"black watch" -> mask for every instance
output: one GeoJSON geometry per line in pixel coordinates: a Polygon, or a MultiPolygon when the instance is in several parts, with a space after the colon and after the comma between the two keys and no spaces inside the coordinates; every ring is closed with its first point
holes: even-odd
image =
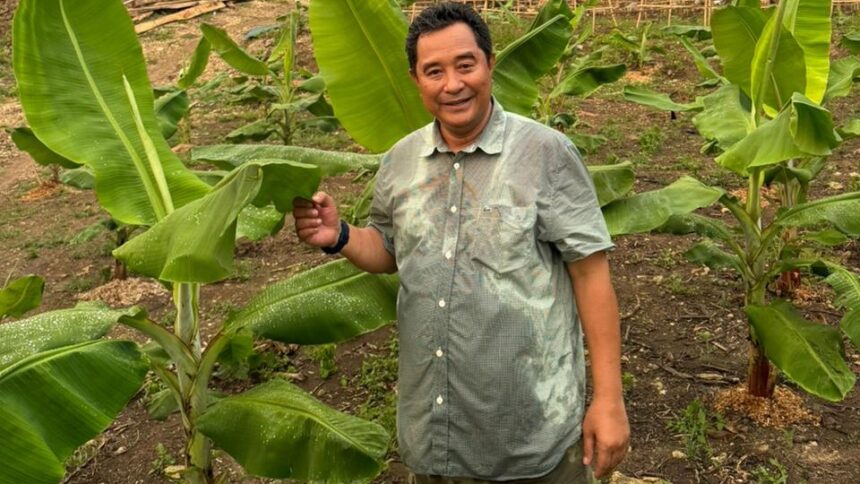
{"type": "Polygon", "coordinates": [[[340,233],[337,241],[335,245],[328,247],[321,247],[322,251],[327,254],[337,254],[346,246],[349,241],[349,225],[345,221],[341,220],[340,223],[340,233]]]}

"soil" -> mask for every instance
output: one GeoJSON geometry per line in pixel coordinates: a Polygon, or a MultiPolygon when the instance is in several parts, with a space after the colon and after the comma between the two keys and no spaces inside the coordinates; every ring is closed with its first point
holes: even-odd
{"type": "MultiPolygon", "coordinates": [[[[803,419],[775,426],[755,423],[750,403],[739,403],[741,411],[731,409],[746,367],[747,333],[740,281],[730,272],[709,270],[687,262],[683,254],[697,238],[650,234],[619,238],[610,262],[622,315],[624,390],[632,432],[631,450],[613,482],[698,482],[717,483],[762,481],[765,469],[774,477],[782,466],[790,482],[860,483],[860,394],[855,387],[841,403],[830,403],[810,396],[783,380],[776,399],[803,419]],[[689,457],[682,436],[669,426],[698,398],[712,421],[721,407],[720,424],[708,431],[709,456],[697,461],[689,457]]],[[[107,218],[91,192],[50,183],[51,173],[17,150],[5,131],[0,136],[0,277],[39,274],[47,280],[42,311],[67,307],[95,295],[119,306],[134,303],[146,308],[155,320],[169,322],[172,310],[169,293],[140,279],[108,283],[113,265],[109,251],[116,245],[109,232],[98,228],[107,218]],[[76,236],[88,230],[96,234],[85,241],[76,236]]],[[[699,153],[700,140],[687,113],[673,117],[622,101],[619,83],[569,107],[576,113],[580,132],[605,135],[608,143],[586,156],[591,165],[631,159],[637,171],[636,191],[658,188],[687,173],[730,190],[743,190],[743,183],[717,169],[711,157],[699,153]],[[653,133],[657,142],[643,142],[644,133],[653,133]]],[[[183,435],[176,415],[160,422],[147,418],[143,391],[105,432],[76,453],[66,483],[169,483],[164,471],[182,452],[183,435]]],[[[317,251],[300,245],[289,228],[264,241],[239,243],[236,276],[204,287],[201,297],[204,340],[210,337],[230,310],[240,307],[264,286],[331,259],[317,251]]],[[[347,412],[356,412],[367,400],[369,391],[358,384],[363,361],[386,355],[396,328],[388,327],[336,347],[337,373],[324,380],[308,348],[267,344],[258,348],[280,362],[274,373],[287,377],[328,404],[347,412]]],[[[171,85],[196,45],[202,21],[220,26],[237,39],[254,27],[271,24],[289,10],[291,2],[249,1],[206,16],[162,27],[140,36],[153,85],[171,85]]],[[[224,92],[232,85],[228,79],[214,97],[194,90],[190,136],[176,143],[200,145],[220,142],[229,131],[253,118],[260,107],[234,104],[224,92]]],[[[705,91],[693,88],[699,77],[679,45],[666,41],[666,54],[655,53],[644,69],[632,72],[623,83],[649,83],[682,103],[705,91]]],[[[812,187],[815,195],[836,194],[851,182],[849,174],[858,171],[859,140],[849,140],[828,160],[828,168],[812,187]]],[[[798,300],[806,318],[836,327],[841,313],[830,305],[829,290],[806,278],[798,300]]],[[[349,175],[326,180],[323,188],[342,200],[354,200],[365,183],[349,175]]],[[[304,132],[296,142],[327,148],[358,150],[344,132],[322,137],[304,132]]],[[[214,467],[230,482],[272,482],[247,476],[225,453],[217,452],[214,467]]],[[[19,126],[25,122],[15,97],[0,98],[0,126],[19,126]]],[[[374,483],[406,483],[406,470],[392,450],[386,470],[374,483]]],[[[226,392],[238,392],[273,374],[217,379],[216,386],[226,392]]],[[[834,249],[829,255],[860,271],[860,245],[853,243],[834,249]]],[[[832,106],[836,120],[856,118],[860,99],[856,94],[832,106]]],[[[299,65],[314,70],[307,31],[302,33],[299,65]]],[[[228,68],[214,55],[202,81],[213,79],[228,68]]],[[[0,33],[9,25],[12,2],[0,6],[0,33]]],[[[245,44],[250,51],[262,52],[275,40],[269,37],[245,44]]],[[[849,344],[846,355],[854,371],[860,373],[860,356],[849,344]]],[[[112,337],[145,340],[128,330],[116,330],[112,337]]],[[[598,36],[611,32],[611,24],[598,24],[598,36]]],[[[730,218],[716,209],[708,209],[708,215],[730,218]]]]}

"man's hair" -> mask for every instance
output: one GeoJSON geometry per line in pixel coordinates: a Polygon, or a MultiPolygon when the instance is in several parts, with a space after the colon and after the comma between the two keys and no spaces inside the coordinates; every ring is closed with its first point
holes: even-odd
{"type": "Polygon", "coordinates": [[[484,53],[488,61],[492,53],[492,43],[488,26],[480,16],[470,5],[456,2],[447,2],[433,5],[425,9],[414,19],[409,28],[406,43],[406,51],[411,72],[415,72],[417,61],[417,42],[421,35],[443,29],[457,22],[465,23],[473,32],[477,45],[484,53]]]}

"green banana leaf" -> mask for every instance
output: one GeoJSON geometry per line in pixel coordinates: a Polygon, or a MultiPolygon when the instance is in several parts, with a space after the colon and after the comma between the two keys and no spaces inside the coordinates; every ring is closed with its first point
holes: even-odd
{"type": "Polygon", "coordinates": [[[693,44],[687,37],[679,37],[679,40],[685,48],[692,56],[696,67],[699,72],[705,80],[718,80],[722,83],[727,83],[728,81],[716,72],[704,56],[693,44]]]}
{"type": "Polygon", "coordinates": [[[496,57],[496,62],[492,77],[493,81],[493,94],[506,110],[526,116],[530,115],[539,93],[536,81],[545,75],[556,65],[570,40],[571,32],[568,18],[560,14],[543,24],[527,32],[504,48],[496,57]]]}
{"type": "Polygon", "coordinates": [[[19,317],[31,310],[36,308],[41,304],[44,287],[44,279],[35,275],[29,275],[11,281],[0,289],[0,319],[6,316],[19,317]]]}
{"type": "Polygon", "coordinates": [[[829,265],[829,269],[833,272],[825,278],[825,282],[829,284],[837,294],[834,304],[838,307],[846,308],[846,312],[841,321],[840,325],[843,331],[857,348],[860,349],[860,275],[852,272],[840,266],[829,265]]]}
{"type": "Polygon", "coordinates": [[[638,194],[612,202],[603,208],[603,214],[611,235],[618,235],[647,232],[662,226],[668,221],[671,216],[690,213],[697,209],[709,206],[716,202],[724,194],[724,190],[714,187],[710,187],[693,178],[685,176],[680,178],[668,186],[661,189],[638,194]]]}
{"type": "Polygon", "coordinates": [[[840,326],[845,334],[847,335],[856,348],[860,349],[860,310],[854,309],[855,310],[848,311],[840,322],[840,326]]]}
{"type": "Polygon", "coordinates": [[[258,241],[276,233],[283,227],[284,221],[284,214],[278,211],[278,209],[272,205],[268,205],[264,207],[257,207],[253,205],[247,205],[242,210],[239,215],[237,223],[236,234],[236,239],[245,238],[252,241],[258,241]]]}
{"type": "MultiPolygon", "coordinates": [[[[792,94],[805,92],[807,84],[806,77],[806,68],[803,50],[790,32],[784,28],[778,15],[774,14],[770,17],[763,30],[756,45],[751,67],[750,96],[754,106],[764,106],[767,113],[779,112],[788,101],[792,94]]],[[[796,4],[793,0],[786,0],[785,5],[796,4]]]]}
{"type": "Polygon", "coordinates": [[[739,174],[746,176],[750,167],[758,167],[772,165],[790,159],[811,156],[823,156],[831,154],[831,149],[836,147],[840,141],[834,129],[830,112],[809,100],[799,93],[795,93],[791,99],[791,103],[774,119],[763,124],[716,159],[717,163],[739,174]]]}
{"type": "Polygon", "coordinates": [[[277,132],[278,126],[274,121],[267,118],[263,118],[242,126],[232,131],[226,135],[227,142],[236,143],[242,143],[248,141],[261,141],[265,140],[277,132]]]}
{"type": "Polygon", "coordinates": [[[849,94],[855,81],[860,78],[860,59],[854,56],[850,56],[835,61],[831,67],[824,97],[824,101],[839,97],[844,97],[849,94]]]}
{"type": "Polygon", "coordinates": [[[598,203],[602,207],[625,196],[632,188],[635,181],[635,175],[630,161],[612,165],[594,165],[586,166],[594,184],[597,195],[598,203]]]}
{"type": "Polygon", "coordinates": [[[671,100],[668,95],[654,91],[644,87],[636,86],[625,86],[623,90],[623,95],[625,100],[654,108],[659,110],[679,112],[692,111],[699,111],[703,108],[701,98],[697,98],[696,103],[680,104],[671,100]]]}
{"type": "Polygon", "coordinates": [[[80,303],[73,308],[46,312],[22,320],[0,324],[0,371],[9,366],[36,353],[96,339],[105,335],[116,323],[121,316],[129,314],[129,310],[113,310],[96,303],[80,303]]]}
{"type": "MultiPolygon", "coordinates": [[[[37,465],[36,459],[46,459],[41,464],[52,467],[58,462],[63,462],[76,448],[105,429],[140,388],[149,365],[133,342],[98,340],[63,347],[32,355],[0,371],[0,408],[18,417],[16,423],[28,427],[30,431],[23,434],[5,434],[0,441],[0,455],[9,455],[12,449],[19,449],[38,436],[46,445],[37,448],[49,448],[55,459],[49,459],[43,452],[32,454],[25,452],[12,459],[13,463],[23,461],[23,466],[12,465],[12,469],[37,465]]],[[[9,482],[3,476],[10,461],[5,461],[0,471],[0,481],[9,482]]]]}
{"type": "Polygon", "coordinates": [[[374,155],[328,151],[294,146],[272,145],[212,145],[193,148],[191,155],[192,161],[199,162],[203,161],[212,163],[223,169],[231,170],[251,160],[264,159],[291,160],[307,164],[318,166],[323,177],[338,175],[349,171],[362,170],[376,171],[382,155],[374,155]]]}
{"type": "Polygon", "coordinates": [[[162,135],[165,139],[169,139],[176,132],[178,122],[187,114],[189,107],[189,100],[186,91],[182,90],[177,90],[168,93],[156,99],[155,104],[156,117],[161,130],[162,135]]]}
{"type": "Polygon", "coordinates": [[[268,76],[270,72],[267,64],[251,55],[243,49],[231,39],[225,30],[209,24],[205,23],[201,25],[201,31],[210,44],[212,49],[229,65],[238,71],[253,76],[268,76]]]}
{"type": "Polygon", "coordinates": [[[676,35],[682,38],[691,39],[697,41],[702,41],[712,39],[712,34],[709,26],[691,25],[673,24],[662,27],[661,32],[672,35],[676,35]]]}
{"type": "Polygon", "coordinates": [[[745,99],[737,85],[730,84],[724,86],[710,94],[701,98],[703,107],[702,111],[694,116],[692,121],[701,136],[707,140],[715,140],[721,149],[726,150],[745,137],[754,129],[751,118],[749,105],[744,105],[745,99]]]}
{"type": "Polygon", "coordinates": [[[180,75],[180,79],[176,82],[179,89],[186,90],[192,87],[196,82],[200,75],[202,75],[207,65],[211,51],[211,45],[205,36],[202,36],[192,54],[189,64],[180,75]]]}
{"type": "Polygon", "coordinates": [[[752,76],[751,69],[754,53],[752,46],[756,45],[767,20],[767,14],[759,8],[727,6],[714,11],[711,20],[711,27],[715,47],[720,57],[723,68],[723,75],[731,82],[738,85],[745,94],[751,95],[750,89],[752,76]]]}
{"type": "Polygon", "coordinates": [[[713,269],[728,268],[733,268],[739,273],[743,273],[741,266],[741,262],[737,256],[726,252],[711,240],[703,240],[698,243],[686,251],[684,255],[691,262],[707,266],[713,269]]]}
{"type": "Polygon", "coordinates": [[[817,103],[821,104],[827,83],[830,62],[831,22],[831,0],[787,0],[788,2],[783,23],[803,51],[804,62],[806,70],[805,76],[806,80],[805,96],[817,103]]]}
{"type": "Polygon", "coordinates": [[[847,49],[853,54],[860,54],[860,32],[856,31],[844,34],[840,41],[840,45],[847,49]]]}
{"type": "Polygon", "coordinates": [[[82,167],[63,171],[60,175],[60,181],[65,184],[77,188],[87,190],[93,189],[95,186],[95,177],[93,174],[92,170],[85,166],[80,166],[82,167]]]}
{"type": "Polygon", "coordinates": [[[43,166],[57,165],[64,168],[73,169],[82,165],[67,159],[52,150],[46,146],[38,139],[30,128],[24,127],[12,129],[10,132],[10,136],[17,148],[29,154],[34,161],[43,166]]]}
{"type": "Polygon", "coordinates": [[[614,82],[623,77],[627,69],[626,65],[622,64],[614,64],[616,65],[596,66],[588,66],[578,69],[564,78],[553,90],[549,95],[550,98],[556,97],[560,95],[566,95],[584,97],[588,97],[603,85],[614,82]]]}
{"type": "Polygon", "coordinates": [[[258,160],[246,163],[229,174],[208,195],[177,210],[142,234],[115,250],[113,254],[135,272],[165,281],[208,283],[224,279],[233,273],[233,250],[235,245],[237,218],[241,210],[250,203],[262,208],[272,202],[282,214],[292,209],[292,199],[297,196],[310,198],[321,180],[318,167],[295,162],[258,160]]]}
{"type": "Polygon", "coordinates": [[[357,142],[373,152],[384,152],[408,133],[429,123],[431,119],[423,107],[417,88],[409,76],[409,68],[404,49],[408,24],[402,13],[387,0],[310,0],[310,23],[315,57],[327,86],[330,99],[336,115],[346,130],[357,142]]]}
{"type": "Polygon", "coordinates": [[[728,226],[720,220],[692,213],[676,215],[669,218],[665,224],[655,230],[662,233],[667,233],[677,235],[683,235],[694,233],[725,242],[731,241],[733,236],[728,226]]]}
{"type": "Polygon", "coordinates": [[[200,431],[233,457],[250,473],[266,477],[335,482],[352,482],[373,477],[380,471],[382,460],[386,453],[389,436],[381,426],[331,409],[294,385],[282,380],[273,380],[241,394],[225,398],[214,404],[198,418],[197,423],[200,431]]]}
{"type": "Polygon", "coordinates": [[[396,318],[395,303],[398,286],[398,277],[389,275],[371,275],[358,269],[346,260],[338,260],[315,268],[268,287],[256,296],[240,311],[229,318],[225,326],[231,330],[248,329],[258,336],[285,342],[303,344],[320,344],[340,342],[374,330],[389,323],[396,318]]]}
{"type": "Polygon", "coordinates": [[[167,214],[170,206],[179,207],[205,194],[209,188],[185,168],[163,139],[155,118],[153,96],[140,46],[127,11],[120,0],[78,0],[71,9],[64,0],[21,0],[15,17],[13,33],[13,63],[23,110],[35,134],[48,148],[75,162],[86,164],[95,172],[98,202],[116,219],[130,225],[148,225],[167,214]]]}
{"type": "Polygon", "coordinates": [[[788,210],[778,213],[774,221],[775,224],[783,226],[810,227],[829,222],[843,233],[855,237],[860,236],[860,192],[850,192],[820,199],[795,206],[788,210]]]}
{"type": "Polygon", "coordinates": [[[789,378],[808,392],[831,401],[841,401],[853,387],[856,377],[845,362],[841,336],[838,331],[823,324],[807,321],[787,302],[778,300],[766,306],[749,305],[745,309],[756,336],[764,351],[766,357],[789,378]]]}
{"type": "Polygon", "coordinates": [[[837,131],[843,139],[847,139],[854,138],[860,136],[860,118],[856,118],[847,122],[846,124],[839,128],[837,128],[837,131]]]}
{"type": "Polygon", "coordinates": [[[0,444],[0,459],[4,464],[0,471],[0,483],[7,484],[21,483],[34,484],[55,484],[61,481],[65,473],[63,461],[54,454],[36,430],[20,417],[0,406],[0,436],[12,436],[0,444]]]}
{"type": "Polygon", "coordinates": [[[567,0],[548,0],[534,17],[528,31],[531,31],[536,29],[559,15],[564,16],[569,22],[573,19],[575,15],[568,4],[567,0]]]}

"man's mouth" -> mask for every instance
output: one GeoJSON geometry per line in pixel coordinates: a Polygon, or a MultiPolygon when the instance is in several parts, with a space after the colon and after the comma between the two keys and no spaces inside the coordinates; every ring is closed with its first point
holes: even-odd
{"type": "Polygon", "coordinates": [[[451,107],[456,107],[464,105],[470,101],[471,97],[462,99],[459,100],[447,101],[443,103],[445,105],[451,107]]]}

